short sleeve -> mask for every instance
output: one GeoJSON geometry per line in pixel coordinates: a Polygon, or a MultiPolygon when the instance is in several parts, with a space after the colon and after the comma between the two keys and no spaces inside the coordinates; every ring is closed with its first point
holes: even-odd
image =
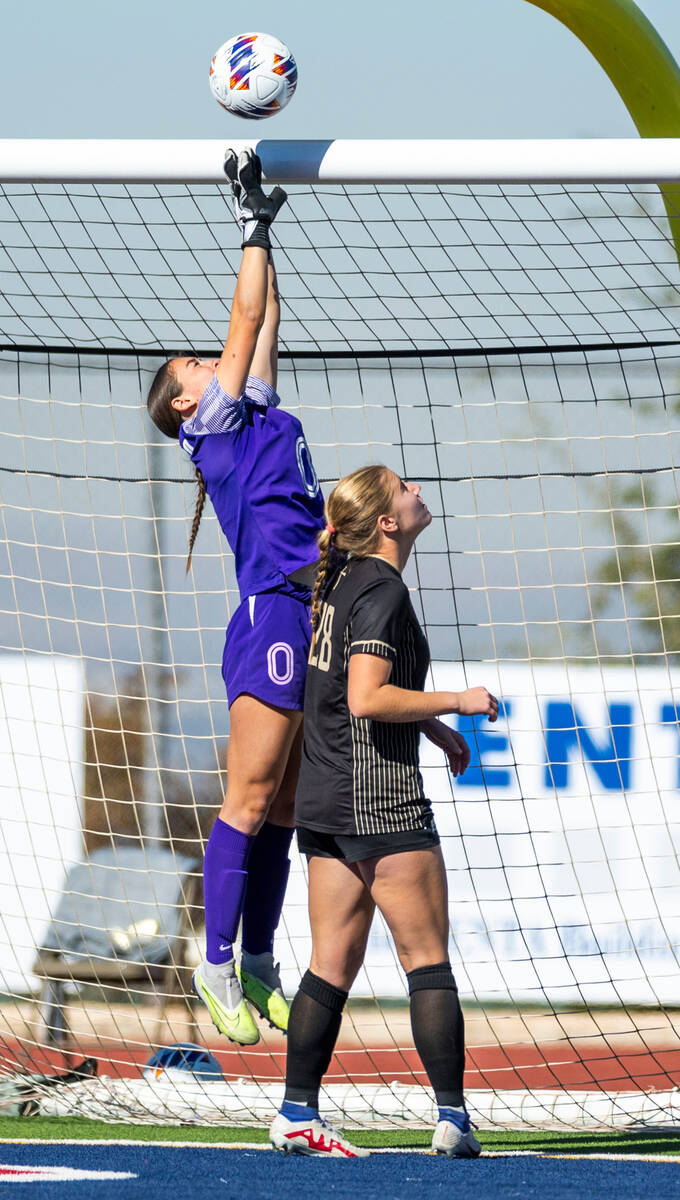
{"type": "Polygon", "coordinates": [[[351,611],[351,640],[349,650],[350,655],[361,653],[376,655],[394,661],[408,617],[409,606],[408,591],[404,583],[397,578],[378,580],[365,590],[356,598],[351,611]]]}
{"type": "Polygon", "coordinates": [[[246,418],[245,404],[249,403],[262,407],[277,407],[280,403],[280,398],[271,385],[255,376],[248,376],[243,394],[237,399],[226,393],[219,383],[215,374],[208,385],[193,416],[182,425],[186,436],[236,432],[244,425],[246,418]]]}
{"type": "Polygon", "coordinates": [[[220,385],[215,374],[211,379],[200,400],[196,411],[192,417],[183,423],[183,432],[189,436],[216,433],[234,432],[244,424],[244,402],[243,397],[236,399],[228,395],[220,385]]]}
{"type": "Polygon", "coordinates": [[[281,402],[280,398],[272,385],[261,379],[255,376],[249,375],[246,382],[244,394],[244,398],[262,407],[278,407],[281,402]]]}

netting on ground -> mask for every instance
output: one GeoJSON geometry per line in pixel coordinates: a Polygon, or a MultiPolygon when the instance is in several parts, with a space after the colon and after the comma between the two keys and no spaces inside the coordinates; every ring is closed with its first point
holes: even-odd
{"type": "MultiPolygon", "coordinates": [[[[459,723],[474,747],[471,769],[454,788],[434,749],[424,747],[422,763],[447,862],[451,909],[451,955],[466,1013],[470,1107],[489,1123],[676,1123],[680,1074],[680,867],[678,685],[680,590],[677,548],[680,361],[676,252],[655,189],[523,188],[322,189],[296,194],[278,236],[286,347],[278,385],[284,404],[301,416],[323,486],[366,461],[381,461],[421,483],[434,520],[419,542],[406,576],[432,648],[434,687],[485,684],[503,696],[499,725],[459,723]]],[[[228,719],[220,668],[226,623],[238,600],[232,561],[210,509],[203,517],[190,578],[183,573],[195,490],[187,458],[148,423],[143,398],[158,363],[153,347],[220,349],[238,257],[235,226],[219,188],[5,188],[0,204],[4,299],[0,308],[2,555],[0,566],[0,832],[0,1044],[6,1071],[55,1069],[92,1054],[107,1080],[44,1093],[44,1104],[112,1118],[252,1120],[271,1110],[284,1074],[285,1042],[269,1030],[251,1051],[216,1045],[207,1013],[190,1002],[190,972],[203,940],[200,877],[203,844],[221,799],[228,719]],[[139,1079],[155,1045],[196,1040],[214,1049],[228,1081],[194,1094],[174,1081],[139,1079]]],[[[410,1037],[404,980],[382,923],[377,920],[328,1079],[329,1104],[358,1122],[430,1122],[432,1105],[410,1037]]],[[[292,993],[309,956],[304,869],[296,856],[277,946],[287,991],[292,993]]]]}

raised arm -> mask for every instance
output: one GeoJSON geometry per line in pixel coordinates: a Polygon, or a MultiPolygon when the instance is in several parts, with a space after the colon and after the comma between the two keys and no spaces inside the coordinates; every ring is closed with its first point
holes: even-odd
{"type": "Polygon", "coordinates": [[[279,312],[279,300],[268,229],[286,198],[282,189],[276,187],[267,198],[262,189],[260,160],[252,151],[246,150],[237,158],[233,151],[228,152],[225,161],[225,172],[232,185],[235,215],[243,233],[243,257],[233,301],[227,340],[216,372],[218,381],[225,392],[234,397],[241,396],[249,372],[276,386],[279,312]]]}
{"type": "Polygon", "coordinates": [[[218,382],[228,395],[237,398],[241,395],[255,355],[259,337],[264,325],[267,306],[268,274],[268,251],[262,247],[245,245],[232,305],[229,327],[225,346],[216,371],[218,382]]]}
{"type": "Polygon", "coordinates": [[[280,299],[277,278],[272,256],[270,252],[268,265],[266,307],[264,319],[258,337],[250,368],[250,373],[268,383],[276,390],[278,369],[278,335],[280,319],[280,299]]]}

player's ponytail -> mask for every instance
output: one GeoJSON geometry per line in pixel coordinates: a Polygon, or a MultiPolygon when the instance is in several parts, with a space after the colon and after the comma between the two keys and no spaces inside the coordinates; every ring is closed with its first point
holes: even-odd
{"type": "Polygon", "coordinates": [[[163,364],[156,374],[149,390],[147,400],[147,409],[150,417],[159,430],[169,437],[177,439],[183,419],[182,415],[172,404],[172,400],[181,395],[182,387],[172,369],[172,359],[163,364]]]}
{"type": "Polygon", "coordinates": [[[197,491],[196,504],[189,542],[188,558],[186,564],[185,573],[188,574],[191,567],[193,549],[197,534],[206,498],[206,486],[201,470],[195,466],[196,475],[197,491]]]}
{"type": "Polygon", "coordinates": [[[321,595],[331,559],[333,532],[328,524],[325,529],[316,537],[320,553],[312,594],[311,605],[311,618],[312,632],[316,632],[321,612],[321,595]]]}
{"type": "Polygon", "coordinates": [[[317,537],[320,555],[312,596],[311,620],[313,632],[317,628],[321,613],[321,598],[333,551],[356,557],[364,557],[376,551],[380,541],[380,534],[377,524],[378,518],[391,510],[394,497],[394,473],[384,465],[374,465],[358,469],[341,479],[329,496],[325,507],[326,527],[317,537]]]}
{"type": "MultiPolygon", "coordinates": [[[[147,398],[147,410],[154,423],[166,436],[177,439],[183,420],[182,414],[172,405],[172,401],[182,393],[182,388],[172,368],[173,360],[169,360],[161,366],[153,380],[147,398]]],[[[195,467],[198,492],[190,536],[186,572],[190,571],[193,550],[206,498],[206,488],[203,476],[199,468],[195,467]]]]}

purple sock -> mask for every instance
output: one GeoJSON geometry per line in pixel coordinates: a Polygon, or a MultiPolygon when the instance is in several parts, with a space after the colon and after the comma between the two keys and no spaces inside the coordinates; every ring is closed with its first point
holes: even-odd
{"type": "Polygon", "coordinates": [[[248,877],[248,862],[253,844],[257,839],[237,830],[217,817],[205,850],[203,874],[207,954],[208,962],[217,965],[233,960],[233,946],[242,912],[248,877]]]}
{"type": "Polygon", "coordinates": [[[265,822],[258,834],[250,856],[247,888],[243,911],[242,945],[244,950],[254,955],[273,950],[274,934],[280,919],[290,868],[288,854],[293,833],[292,829],[265,822]]]}

